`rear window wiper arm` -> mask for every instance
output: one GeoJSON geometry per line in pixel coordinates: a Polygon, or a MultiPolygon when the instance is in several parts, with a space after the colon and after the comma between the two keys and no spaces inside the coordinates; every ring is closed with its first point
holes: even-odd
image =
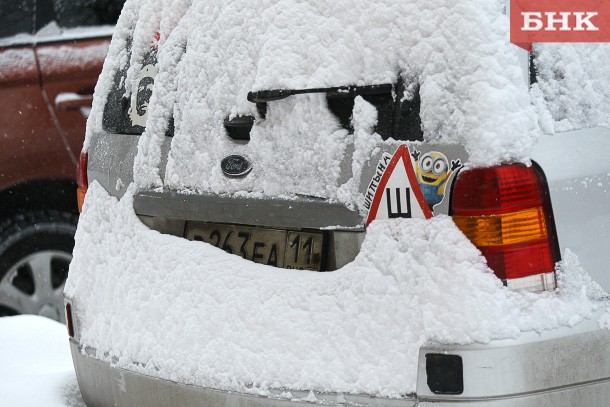
{"type": "Polygon", "coordinates": [[[248,92],[247,100],[253,103],[264,103],[284,99],[290,96],[299,94],[318,93],[326,93],[328,97],[337,98],[353,98],[360,95],[362,96],[371,95],[391,94],[393,88],[393,84],[379,84],[377,85],[354,86],[352,85],[348,86],[321,88],[297,89],[279,89],[248,92]]]}

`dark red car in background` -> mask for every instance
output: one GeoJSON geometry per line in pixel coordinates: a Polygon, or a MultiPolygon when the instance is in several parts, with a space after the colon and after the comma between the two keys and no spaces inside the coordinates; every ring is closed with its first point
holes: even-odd
{"type": "Polygon", "coordinates": [[[63,321],[63,287],[71,258],[77,219],[75,169],[83,139],[94,88],[107,52],[111,34],[125,0],[0,0],[0,316],[26,313],[37,314],[63,321]]]}

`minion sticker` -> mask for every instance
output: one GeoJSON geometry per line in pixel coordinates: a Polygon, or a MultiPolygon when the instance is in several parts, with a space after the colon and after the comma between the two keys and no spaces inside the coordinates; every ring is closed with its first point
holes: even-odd
{"type": "Polygon", "coordinates": [[[424,197],[431,211],[437,205],[441,203],[444,197],[447,182],[453,173],[457,170],[462,167],[461,161],[459,159],[451,161],[451,167],[449,167],[449,161],[443,153],[432,151],[422,155],[419,151],[413,150],[411,154],[417,164],[415,166],[417,179],[424,197]]]}

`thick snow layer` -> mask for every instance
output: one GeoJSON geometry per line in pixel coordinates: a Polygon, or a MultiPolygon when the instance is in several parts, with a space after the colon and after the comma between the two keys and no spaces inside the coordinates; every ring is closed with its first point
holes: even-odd
{"type": "Polygon", "coordinates": [[[85,138],[83,146],[83,151],[87,150],[89,145],[92,132],[101,130],[102,126],[103,112],[109,93],[113,86],[113,81],[117,71],[121,67],[127,65],[129,61],[128,42],[128,38],[132,32],[138,15],[138,11],[142,4],[142,0],[132,0],[126,2],[117,23],[102,71],[96,85],[93,97],[94,101],[91,112],[87,122],[87,126],[85,138]]]}
{"type": "Polygon", "coordinates": [[[427,341],[462,344],[518,337],[522,331],[540,331],[577,324],[602,306],[603,292],[579,266],[575,256],[567,251],[559,268],[559,289],[554,293],[517,293],[506,290],[488,268],[477,249],[463,236],[449,217],[441,216],[428,220],[408,219],[372,222],[356,260],[337,271],[324,273],[273,268],[249,262],[202,242],[194,242],[152,231],[139,222],[132,209],[133,185],[121,202],[110,196],[95,181],[89,189],[76,236],[76,244],[65,293],[74,300],[82,344],[96,348],[100,358],[118,357],[117,365],[166,379],[223,389],[267,394],[269,388],[310,389],[397,397],[415,391],[418,349],[427,341]]]}
{"type": "Polygon", "coordinates": [[[537,82],[532,88],[533,103],[537,106],[540,124],[544,131],[549,133],[566,131],[602,125],[610,126],[610,44],[594,44],[572,43],[570,44],[535,44],[534,52],[537,75],[537,82]]]}
{"type": "Polygon", "coordinates": [[[0,383],[1,405],[13,407],[85,407],[78,388],[69,348],[66,326],[40,316],[25,315],[21,316],[0,318],[0,336],[2,340],[0,348],[0,383]]]}
{"type": "MultiPolygon", "coordinates": [[[[95,95],[96,101],[88,127],[86,149],[92,133],[101,129],[101,112],[116,69],[130,65],[125,78],[128,96],[133,88],[146,53],[159,31],[158,64],[160,74],[156,79],[145,133],[141,139],[134,172],[139,187],[161,187],[163,182],[173,189],[222,192],[248,191],[270,195],[299,193],[352,202],[359,197],[345,195],[344,180],[336,170],[355,142],[326,108],[326,101],[320,95],[300,96],[270,103],[266,119],[257,121],[247,146],[230,142],[221,123],[228,116],[257,115],[254,105],[246,100],[248,91],[264,89],[395,83],[400,74],[412,91],[419,87],[423,128],[427,142],[465,144],[472,164],[481,165],[510,160],[526,160],[538,134],[537,122],[514,48],[508,41],[509,26],[504,0],[433,1],[357,0],[344,1],[242,0],[127,0],[95,95]],[[234,153],[247,155],[258,164],[242,183],[220,176],[219,161],[226,156],[234,153]],[[160,173],[160,145],[172,114],[176,125],[166,174],[160,173]],[[133,31],[133,54],[128,55],[126,37],[133,31]],[[299,179],[285,176],[298,173],[299,179]]],[[[365,160],[371,152],[346,159],[365,160]]]]}

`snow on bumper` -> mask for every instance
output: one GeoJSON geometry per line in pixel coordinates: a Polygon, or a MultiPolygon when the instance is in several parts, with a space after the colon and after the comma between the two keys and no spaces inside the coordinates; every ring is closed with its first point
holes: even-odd
{"type": "Polygon", "coordinates": [[[329,405],[380,406],[389,407],[463,405],[492,406],[528,406],[537,407],[541,405],[566,406],[605,406],[610,396],[610,331],[599,329],[595,323],[584,323],[575,328],[562,328],[545,333],[524,335],[517,340],[493,341],[487,345],[443,346],[425,346],[420,349],[419,356],[417,394],[401,398],[389,398],[331,393],[281,390],[270,390],[267,396],[221,391],[198,386],[181,384],[116,367],[110,362],[97,359],[93,349],[85,348],[72,339],[70,345],[83,398],[88,405],[127,407],[144,405],[153,407],[170,405],[193,406],[207,405],[230,406],[269,406],[276,407],[314,403],[329,405]],[[426,360],[430,354],[458,355],[462,358],[464,391],[459,395],[435,394],[430,388],[426,360]]]}
{"type": "Polygon", "coordinates": [[[161,234],[145,227],[134,214],[129,192],[120,202],[110,196],[95,182],[90,186],[76,236],[76,244],[65,291],[67,297],[74,301],[75,335],[80,344],[116,359],[116,366],[165,380],[230,391],[264,394],[271,388],[316,390],[394,398],[416,392],[418,355],[424,343],[487,343],[495,339],[518,338],[527,331],[545,332],[563,326],[578,326],[588,318],[597,325],[595,313],[603,304],[590,298],[585,284],[575,284],[573,289],[540,295],[507,291],[489,270],[476,248],[464,237],[449,218],[374,222],[369,228],[357,260],[330,274],[273,268],[249,262],[205,244],[161,234]]]}
{"type": "Polygon", "coordinates": [[[354,395],[302,391],[276,390],[271,389],[267,396],[234,392],[223,391],[199,386],[182,384],[115,367],[111,363],[97,359],[87,353],[95,354],[93,350],[84,349],[72,339],[70,345],[79,384],[84,401],[89,406],[141,407],[176,406],[186,407],[197,406],[237,406],[260,407],[277,407],[315,403],[327,405],[340,405],[369,406],[376,405],[388,407],[408,407],[417,405],[413,398],[396,399],[354,395]]]}

